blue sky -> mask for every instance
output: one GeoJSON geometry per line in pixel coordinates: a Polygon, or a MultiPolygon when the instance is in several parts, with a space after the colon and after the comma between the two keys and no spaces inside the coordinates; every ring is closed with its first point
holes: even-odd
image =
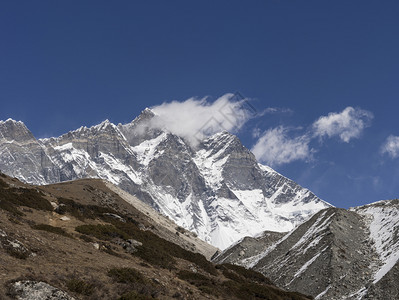
{"type": "Polygon", "coordinates": [[[399,1],[265,1],[151,1],[99,1],[1,1],[0,9],[0,119],[11,118],[24,121],[36,137],[56,136],[83,125],[90,126],[107,119],[115,123],[129,122],[145,108],[176,100],[182,102],[193,97],[199,99],[210,96],[202,105],[208,106],[227,93],[241,92],[258,112],[258,116],[240,123],[236,132],[248,148],[255,149],[259,158],[286,176],[293,179],[336,206],[347,207],[399,196],[399,129],[398,122],[399,100],[399,1]],[[264,141],[276,140],[274,147],[264,141]]]}

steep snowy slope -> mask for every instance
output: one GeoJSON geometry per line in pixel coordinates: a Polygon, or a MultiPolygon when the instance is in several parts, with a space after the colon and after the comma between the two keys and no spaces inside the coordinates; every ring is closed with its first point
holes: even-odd
{"type": "Polygon", "coordinates": [[[237,137],[227,132],[220,132],[201,141],[195,146],[165,129],[154,128],[150,122],[156,115],[147,108],[142,114],[130,123],[115,125],[107,120],[91,128],[83,127],[56,138],[36,140],[23,123],[10,120],[0,123],[0,169],[28,183],[39,184],[53,183],[82,178],[99,178],[106,179],[150,205],[183,227],[196,233],[201,238],[215,246],[223,249],[245,236],[253,236],[266,230],[279,231],[288,231],[319,210],[331,206],[310,192],[266,166],[260,165],[250,151],[242,145],[237,137]]]}

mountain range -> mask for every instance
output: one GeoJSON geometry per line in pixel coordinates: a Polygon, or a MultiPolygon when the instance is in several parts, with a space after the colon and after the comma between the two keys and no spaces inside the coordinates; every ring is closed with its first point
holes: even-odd
{"type": "MultiPolygon", "coordinates": [[[[0,171],[34,186],[25,185],[4,175],[7,183],[5,195],[21,185],[24,189],[15,190],[18,195],[25,195],[25,190],[36,190],[53,200],[54,208],[45,208],[52,212],[46,218],[46,224],[61,226],[66,232],[76,238],[75,220],[90,207],[98,222],[109,222],[109,216],[121,222],[122,216],[133,216],[132,222],[142,230],[147,230],[187,251],[201,254],[219,265],[212,274],[206,274],[206,278],[192,274],[192,265],[188,265],[190,280],[200,291],[194,298],[202,298],[203,292],[228,278],[240,282],[247,276],[259,279],[274,291],[274,284],[292,294],[280,290],[276,293],[286,295],[286,299],[308,299],[312,297],[319,300],[352,299],[399,299],[399,200],[385,200],[347,210],[334,207],[271,168],[259,163],[251,152],[232,134],[225,131],[205,137],[196,134],[196,143],[174,134],[161,125],[154,111],[147,109],[130,123],[114,125],[107,120],[91,128],[83,127],[54,138],[36,139],[23,122],[11,120],[0,121],[0,171]],[[117,211],[98,215],[97,205],[117,211]],[[64,209],[69,213],[65,217],[74,221],[65,223],[64,209]],[[54,217],[61,217],[63,221],[54,221],[54,217]],[[272,281],[258,276],[259,272],[272,281]]],[[[25,249],[19,241],[10,238],[18,235],[11,226],[0,228],[1,247],[13,254],[25,256],[25,249]]],[[[21,211],[0,199],[0,208],[17,215],[21,211]]],[[[112,239],[109,250],[117,249],[115,245],[131,248],[125,241],[112,239]]],[[[246,292],[255,293],[259,287],[250,282],[245,287],[246,292]]],[[[204,296],[227,297],[213,290],[204,296]]],[[[17,222],[12,215],[1,222],[17,222]]],[[[23,221],[33,227],[36,218],[23,221]]],[[[184,251],[184,259],[192,259],[189,253],[184,251]]],[[[223,284],[219,287],[225,292],[229,289],[223,284]]],[[[64,285],[51,278],[57,287],[64,285]]],[[[22,199],[13,198],[18,206],[22,199]]],[[[173,287],[181,295],[179,286],[173,287]]],[[[125,229],[125,225],[112,222],[125,229]]],[[[40,212],[36,217],[43,220],[40,212]]],[[[23,281],[27,286],[31,281],[23,281]]],[[[30,209],[22,208],[23,213],[30,209]]]]}
{"type": "Polygon", "coordinates": [[[6,174],[17,178],[26,183],[41,185],[49,184],[84,178],[98,178],[105,179],[148,204],[186,229],[197,234],[200,238],[219,248],[224,249],[245,236],[255,236],[265,231],[287,232],[320,210],[332,206],[304,188],[265,165],[258,163],[254,155],[232,134],[225,131],[206,137],[198,139],[198,143],[194,144],[160,126],[156,114],[150,109],[146,109],[130,123],[115,125],[107,120],[98,125],[89,128],[83,127],[54,138],[36,139],[23,122],[10,119],[0,122],[0,170],[6,174]]]}

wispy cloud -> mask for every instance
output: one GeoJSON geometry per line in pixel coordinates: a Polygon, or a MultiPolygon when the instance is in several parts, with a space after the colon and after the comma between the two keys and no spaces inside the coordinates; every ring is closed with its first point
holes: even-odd
{"type": "Polygon", "coordinates": [[[395,158],[399,157],[399,136],[395,136],[391,135],[386,139],[385,143],[381,146],[380,151],[381,154],[388,154],[391,158],[395,158]]]}
{"type": "Polygon", "coordinates": [[[312,152],[309,146],[310,139],[307,134],[294,137],[290,137],[289,134],[290,130],[280,125],[279,127],[267,130],[261,136],[251,150],[257,158],[259,160],[273,166],[289,163],[296,160],[306,160],[311,158],[312,152]]]}
{"type": "Polygon", "coordinates": [[[293,112],[293,110],[288,108],[272,107],[270,107],[258,112],[257,111],[257,116],[263,116],[267,114],[292,114],[293,112]]]}
{"type": "Polygon", "coordinates": [[[321,138],[327,136],[330,138],[336,136],[337,136],[343,141],[348,143],[351,139],[355,138],[359,138],[365,128],[369,126],[374,115],[370,112],[359,108],[347,107],[342,112],[338,113],[330,113],[326,116],[323,116],[313,123],[312,128],[314,135],[321,138]]]}

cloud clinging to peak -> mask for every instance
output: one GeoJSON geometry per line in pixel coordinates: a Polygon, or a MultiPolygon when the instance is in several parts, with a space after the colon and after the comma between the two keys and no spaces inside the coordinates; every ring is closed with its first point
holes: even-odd
{"type": "Polygon", "coordinates": [[[370,123],[373,118],[373,114],[369,111],[358,108],[354,108],[349,106],[345,108],[342,112],[336,113],[330,113],[326,116],[323,116],[313,123],[312,128],[315,136],[322,138],[326,136],[330,138],[336,136],[337,136],[343,141],[347,143],[354,138],[359,138],[363,131],[366,127],[370,126],[370,123]]]}
{"type": "Polygon", "coordinates": [[[165,129],[177,135],[182,137],[193,145],[197,144],[199,140],[216,133],[225,130],[231,132],[236,132],[248,121],[252,113],[246,105],[245,99],[235,100],[235,94],[225,94],[213,102],[209,102],[206,98],[199,99],[193,98],[188,99],[182,102],[174,101],[155,106],[151,108],[156,115],[151,121],[151,126],[162,129],[165,129]]]}
{"type": "Polygon", "coordinates": [[[380,150],[381,154],[388,154],[391,158],[395,158],[399,157],[399,136],[396,136],[390,135],[386,140],[384,144],[382,145],[380,150]]]}
{"type": "MultiPolygon", "coordinates": [[[[280,108],[267,108],[257,112],[247,100],[234,94],[228,93],[213,101],[206,98],[190,98],[182,102],[174,101],[165,103],[150,108],[156,114],[149,122],[151,127],[166,130],[183,138],[194,147],[204,138],[225,130],[236,134],[249,119],[275,113],[293,114],[293,110],[280,108]]],[[[318,150],[310,146],[313,140],[337,137],[344,142],[349,143],[352,139],[359,138],[365,129],[370,125],[374,115],[369,111],[348,106],[340,112],[332,112],[319,118],[307,127],[303,128],[295,128],[280,126],[268,129],[264,131],[256,127],[251,132],[256,141],[251,149],[259,161],[274,166],[290,163],[299,160],[308,161],[313,159],[313,154],[318,150]]],[[[397,152],[384,151],[392,156],[399,155],[399,145],[397,152]]]]}

